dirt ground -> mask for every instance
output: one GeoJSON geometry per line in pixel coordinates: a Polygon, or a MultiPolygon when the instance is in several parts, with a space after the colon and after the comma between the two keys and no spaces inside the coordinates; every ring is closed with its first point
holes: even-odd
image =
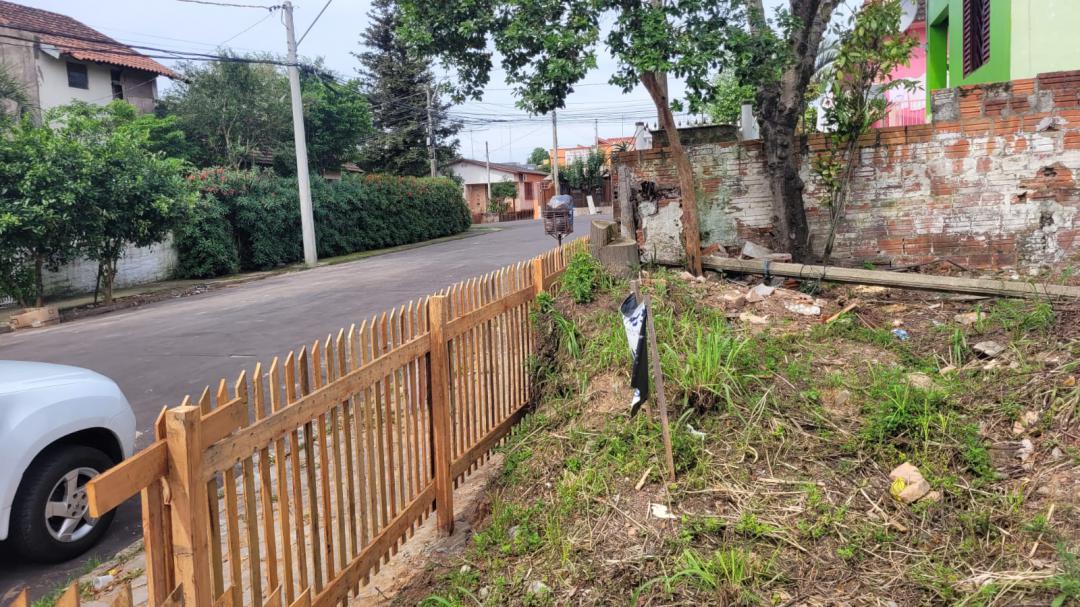
{"type": "Polygon", "coordinates": [[[1080,387],[1080,322],[1077,305],[936,294],[867,287],[800,284],[793,282],[748,297],[759,278],[691,280],[663,270],[647,277],[642,288],[656,300],[655,318],[670,408],[677,481],[666,483],[659,429],[650,403],[637,418],[628,418],[630,358],[617,309],[627,290],[625,283],[601,284],[592,303],[576,304],[560,296],[549,313],[560,343],[540,407],[504,449],[504,464],[489,493],[491,514],[460,552],[439,556],[394,602],[403,605],[1068,605],[1080,602],[1080,387]],[[895,479],[913,465],[919,475],[895,479]]]}

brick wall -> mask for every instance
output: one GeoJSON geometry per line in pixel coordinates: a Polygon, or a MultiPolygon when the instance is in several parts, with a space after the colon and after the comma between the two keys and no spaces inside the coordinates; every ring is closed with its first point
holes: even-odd
{"type": "MultiPolygon", "coordinates": [[[[845,217],[839,228],[833,258],[838,264],[870,261],[900,265],[947,257],[970,267],[1031,269],[1060,263],[1080,253],[1080,191],[1075,180],[1080,173],[1080,71],[1043,74],[1034,79],[942,90],[933,93],[934,124],[876,129],[865,138],[845,217]]],[[[737,249],[748,239],[765,245],[771,242],[771,198],[759,142],[712,141],[687,145],[697,180],[703,247],[737,249]]],[[[638,214],[638,237],[645,259],[676,263],[682,259],[679,187],[676,174],[666,148],[616,154],[616,169],[631,174],[631,192],[638,214]]],[[[821,206],[825,193],[809,169],[812,155],[821,151],[825,142],[820,134],[806,138],[803,167],[804,195],[814,250],[820,254],[828,229],[828,209],[821,206]]]]}

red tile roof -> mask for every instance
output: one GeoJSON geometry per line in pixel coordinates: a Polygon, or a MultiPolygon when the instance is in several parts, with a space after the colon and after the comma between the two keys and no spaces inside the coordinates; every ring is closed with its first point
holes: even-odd
{"type": "Polygon", "coordinates": [[[66,15],[20,5],[0,0],[0,26],[21,30],[29,36],[33,36],[42,43],[57,47],[61,52],[79,60],[103,63],[142,70],[174,78],[177,74],[156,61],[66,15]]]}

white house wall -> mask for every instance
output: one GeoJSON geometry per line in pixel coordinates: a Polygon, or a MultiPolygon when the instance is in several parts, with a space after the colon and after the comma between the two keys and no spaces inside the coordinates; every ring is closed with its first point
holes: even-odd
{"type": "Polygon", "coordinates": [[[87,67],[88,81],[88,90],[68,86],[67,60],[63,55],[59,60],[38,50],[37,57],[40,103],[43,110],[70,103],[77,100],[97,104],[105,104],[112,100],[111,75],[111,68],[106,65],[82,62],[87,67]]]}

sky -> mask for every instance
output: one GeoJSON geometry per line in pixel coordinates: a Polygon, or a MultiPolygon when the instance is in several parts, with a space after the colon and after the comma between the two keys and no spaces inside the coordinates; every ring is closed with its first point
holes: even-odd
{"type": "MultiPolygon", "coordinates": [[[[279,11],[272,13],[263,9],[228,7],[177,0],[15,0],[23,4],[68,15],[120,41],[168,49],[211,53],[223,45],[242,53],[258,51],[285,54],[286,41],[279,11]]],[[[616,64],[601,45],[598,69],[593,70],[568,98],[558,130],[559,146],[592,145],[595,133],[602,137],[632,136],[635,122],[656,123],[656,115],[649,96],[640,85],[627,94],[606,83],[616,64]]],[[[360,49],[360,36],[369,23],[370,0],[331,0],[321,18],[316,22],[298,48],[302,58],[322,57],[327,67],[346,77],[356,77],[357,60],[350,53],[360,49]]],[[[550,116],[539,116],[532,121],[471,126],[459,134],[461,155],[482,160],[486,141],[492,162],[524,161],[534,147],[551,148],[552,138],[550,116]]],[[[495,70],[481,102],[469,102],[452,110],[487,119],[502,119],[511,116],[526,117],[514,105],[515,99],[502,71],[495,70]]],[[[294,18],[298,36],[307,29],[326,0],[295,0],[294,18]]],[[[220,0],[240,4],[273,5],[276,0],[220,0]]],[[[684,92],[683,83],[673,80],[669,85],[674,99],[684,92]]],[[[785,0],[766,0],[768,11],[785,0]]],[[[159,82],[159,90],[167,89],[168,83],[163,77],[159,82]]],[[[168,66],[174,62],[158,59],[168,66]]]]}

